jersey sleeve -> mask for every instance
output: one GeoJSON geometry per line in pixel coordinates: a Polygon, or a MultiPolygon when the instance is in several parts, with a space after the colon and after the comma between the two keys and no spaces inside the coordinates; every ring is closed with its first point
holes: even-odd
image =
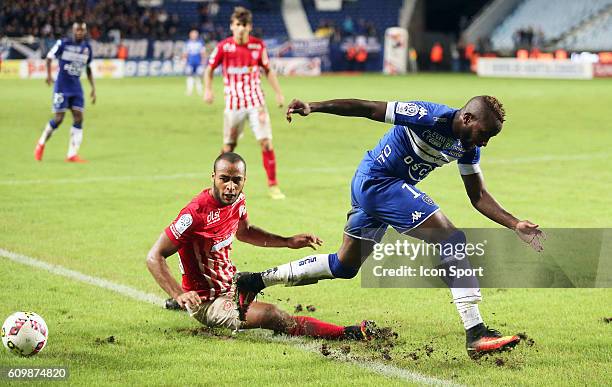
{"type": "Polygon", "coordinates": [[[223,49],[222,51],[221,43],[219,43],[215,48],[211,54],[209,58],[208,64],[213,70],[220,65],[223,59],[223,49]]]}
{"type": "Polygon", "coordinates": [[[457,160],[459,171],[461,175],[469,175],[474,174],[481,173],[481,171],[479,163],[480,159],[480,147],[474,147],[473,149],[465,153],[462,157],[457,160]]]}
{"type": "Polygon", "coordinates": [[[92,48],[89,44],[87,45],[88,49],[88,53],[87,66],[90,66],[93,58],[93,52],[92,48]]]}
{"type": "Polygon", "coordinates": [[[63,41],[59,38],[54,45],[49,51],[47,54],[46,58],[50,59],[54,59],[59,57],[62,54],[63,50],[63,41]]]}
{"type": "Polygon", "coordinates": [[[169,239],[177,246],[181,246],[190,241],[194,238],[196,228],[201,226],[197,220],[196,214],[194,210],[188,206],[188,207],[183,208],[174,221],[164,230],[169,239]]]}
{"type": "Polygon", "coordinates": [[[387,103],[385,118],[385,122],[392,124],[405,126],[413,124],[424,126],[431,126],[434,124],[433,113],[435,106],[430,103],[422,101],[416,101],[404,102],[392,101],[387,103]]]}

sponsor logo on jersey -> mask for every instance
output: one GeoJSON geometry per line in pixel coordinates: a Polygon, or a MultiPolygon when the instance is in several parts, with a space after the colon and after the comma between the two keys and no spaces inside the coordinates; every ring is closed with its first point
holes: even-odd
{"type": "Polygon", "coordinates": [[[236,51],[236,47],[234,43],[225,43],[222,48],[224,52],[234,52],[236,51]]]}
{"type": "Polygon", "coordinates": [[[257,50],[261,49],[261,44],[257,43],[249,43],[247,46],[248,49],[253,50],[257,50]]]}
{"type": "Polygon", "coordinates": [[[211,252],[217,252],[228,246],[232,243],[233,239],[233,234],[230,234],[229,237],[228,237],[213,245],[211,249],[211,252]]]}
{"type": "Polygon", "coordinates": [[[252,66],[244,66],[240,67],[232,66],[228,66],[226,72],[227,70],[227,74],[232,75],[238,75],[247,74],[253,72],[254,67],[252,66]]]}
{"type": "Polygon", "coordinates": [[[207,217],[207,224],[212,224],[220,220],[220,210],[218,209],[210,212],[207,217]]]}

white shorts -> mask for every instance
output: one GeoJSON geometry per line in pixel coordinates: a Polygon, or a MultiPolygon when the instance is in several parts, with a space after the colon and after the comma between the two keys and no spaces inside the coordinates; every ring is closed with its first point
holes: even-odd
{"type": "Polygon", "coordinates": [[[248,118],[250,128],[251,128],[257,140],[272,139],[272,133],[269,114],[265,105],[252,108],[244,108],[236,110],[224,110],[224,131],[223,135],[224,144],[236,144],[238,139],[242,136],[245,122],[248,118]]]}
{"type": "Polygon", "coordinates": [[[224,327],[236,330],[240,329],[243,323],[239,318],[239,314],[232,298],[228,295],[223,295],[211,301],[202,302],[198,309],[189,312],[190,316],[194,318],[202,324],[211,327],[224,327]]]}

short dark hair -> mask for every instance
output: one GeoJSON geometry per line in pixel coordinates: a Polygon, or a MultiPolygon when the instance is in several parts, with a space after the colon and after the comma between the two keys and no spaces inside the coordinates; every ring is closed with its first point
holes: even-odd
{"type": "Polygon", "coordinates": [[[505,110],[501,102],[495,96],[482,95],[480,96],[475,96],[469,100],[463,109],[466,111],[474,113],[483,118],[492,125],[500,130],[505,120],[505,110]]]}
{"type": "Polygon", "coordinates": [[[215,159],[215,160],[213,164],[213,172],[216,172],[217,168],[217,164],[222,160],[228,161],[229,163],[234,164],[238,162],[242,162],[244,165],[245,171],[246,173],[246,163],[242,157],[238,154],[233,152],[226,152],[221,154],[215,159]]]}
{"type": "Polygon", "coordinates": [[[251,11],[250,11],[244,7],[240,6],[236,7],[235,7],[233,12],[230,18],[230,22],[232,22],[236,20],[245,25],[252,24],[252,15],[251,11]]]}

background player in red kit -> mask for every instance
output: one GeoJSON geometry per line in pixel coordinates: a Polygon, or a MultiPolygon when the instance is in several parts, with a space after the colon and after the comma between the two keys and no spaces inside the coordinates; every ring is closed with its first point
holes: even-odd
{"type": "Polygon", "coordinates": [[[159,285],[197,320],[206,326],[219,326],[236,329],[262,328],[298,336],[308,336],[335,339],[349,339],[362,340],[368,338],[373,323],[365,321],[359,325],[345,327],[327,323],[307,316],[291,316],[274,305],[261,302],[253,302],[245,315],[240,316],[233,298],[232,279],[237,270],[230,259],[231,245],[235,236],[240,241],[263,247],[287,247],[295,249],[310,247],[314,249],[323,242],[313,234],[299,234],[289,237],[284,237],[270,233],[249,223],[243,190],[246,179],[246,163],[237,153],[222,153],[214,162],[212,178],[214,187],[205,189],[190,202],[164,231],[149,252],[146,262],[149,270],[159,285]],[[182,287],[173,277],[164,259],[179,251],[182,287]]]}
{"type": "Polygon", "coordinates": [[[223,146],[223,152],[231,152],[236,148],[238,139],[243,132],[245,121],[249,121],[250,126],[261,147],[263,163],[267,176],[270,196],[274,199],[284,199],[284,195],[280,190],[276,177],[276,164],[275,155],[272,144],[272,132],[269,114],[265,104],[264,94],[261,88],[260,67],[264,70],[270,84],[276,95],[276,101],[279,106],[284,105],[284,99],[275,73],[270,67],[268,55],[264,42],[260,39],[250,36],[252,28],[252,13],[244,7],[236,7],[230,19],[230,28],[233,35],[219,42],[209,58],[209,63],[204,74],[204,99],[208,104],[213,102],[212,82],[214,69],[222,64],[223,72],[225,100],[223,146]]]}

